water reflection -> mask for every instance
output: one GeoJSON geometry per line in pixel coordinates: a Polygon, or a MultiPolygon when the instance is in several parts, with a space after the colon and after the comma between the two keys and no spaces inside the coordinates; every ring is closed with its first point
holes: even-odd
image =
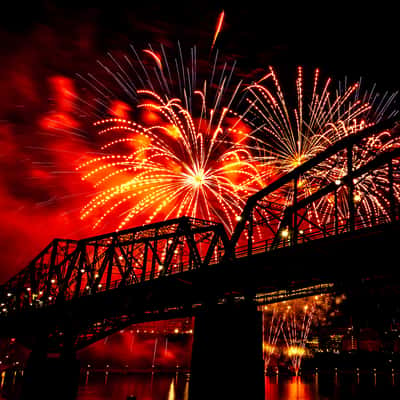
{"type": "MultiPolygon", "coordinates": [[[[384,372],[374,370],[366,371],[355,370],[346,372],[332,370],[327,372],[316,371],[304,376],[290,377],[282,375],[276,375],[269,377],[265,377],[265,400],[345,400],[400,399],[400,377],[397,371],[391,370],[384,372]]],[[[91,371],[90,374],[82,376],[82,381],[77,400],[125,400],[130,396],[135,396],[137,400],[189,400],[189,385],[190,375],[183,373],[173,374],[164,374],[158,373],[146,374],[124,375],[108,374],[91,371]]],[[[3,371],[0,376],[0,386],[13,385],[15,378],[14,371],[3,371]]],[[[251,388],[249,388],[249,397],[251,394],[251,388]]]]}
{"type": "Polygon", "coordinates": [[[122,375],[116,375],[110,374],[105,384],[104,376],[95,375],[91,375],[88,381],[80,387],[78,395],[78,400],[101,400],[105,399],[122,400],[126,400],[128,396],[136,396],[136,400],[189,400],[189,383],[185,374],[179,374],[178,379],[175,374],[171,375],[154,373],[150,374],[122,375]]]}
{"type": "MultiPolygon", "coordinates": [[[[328,373],[317,372],[311,375],[294,377],[274,376],[265,378],[265,400],[344,400],[395,399],[400,398],[400,387],[396,381],[396,374],[379,374],[374,371],[367,373],[353,372],[345,374],[339,371],[332,371],[328,373]]],[[[101,400],[105,399],[124,400],[130,395],[136,396],[136,400],[189,400],[189,376],[185,374],[174,374],[170,375],[153,373],[154,374],[120,375],[109,375],[106,385],[104,381],[104,375],[91,374],[87,384],[82,384],[79,393],[78,400],[101,400]]]]}
{"type": "Polygon", "coordinates": [[[5,377],[6,371],[3,371],[1,374],[0,389],[3,389],[5,377]]]}
{"type": "Polygon", "coordinates": [[[317,398],[315,395],[318,390],[318,384],[316,384],[315,380],[310,382],[303,382],[301,376],[296,376],[286,379],[284,378],[277,382],[276,377],[272,378],[266,377],[265,386],[265,399],[272,400],[313,400],[317,398]]]}
{"type": "Polygon", "coordinates": [[[172,379],[171,382],[168,395],[168,400],[175,400],[175,390],[174,379],[172,379]]]}
{"type": "Polygon", "coordinates": [[[187,378],[184,390],[184,395],[183,400],[189,400],[189,378],[187,378]]]}

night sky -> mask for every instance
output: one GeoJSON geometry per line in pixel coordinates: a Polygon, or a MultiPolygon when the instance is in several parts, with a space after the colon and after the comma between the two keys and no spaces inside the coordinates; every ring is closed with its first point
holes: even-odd
{"type": "Polygon", "coordinates": [[[326,75],[339,80],[347,76],[354,82],[361,76],[370,84],[377,83],[380,91],[396,91],[400,86],[399,73],[400,69],[398,16],[392,5],[380,1],[372,5],[355,3],[321,2],[316,5],[284,2],[258,2],[246,1],[234,6],[229,2],[188,2],[184,5],[172,2],[127,2],[111,1],[103,7],[97,2],[66,2],[36,1],[27,3],[14,2],[0,13],[0,259],[0,281],[4,281],[18,270],[54,237],[78,238],[90,234],[90,229],[79,221],[79,208],[85,203],[82,198],[90,191],[73,172],[77,155],[94,149],[91,143],[58,128],[67,124],[85,131],[92,121],[81,122],[70,104],[71,93],[82,95],[82,87],[75,74],[95,73],[99,69],[95,60],[102,60],[108,52],[126,52],[131,43],[140,48],[160,42],[172,48],[179,40],[184,48],[196,45],[207,50],[210,46],[219,12],[225,10],[225,22],[216,46],[224,52],[237,58],[242,71],[251,75],[272,65],[281,73],[281,80],[293,85],[297,65],[302,65],[311,73],[316,66],[326,75]]]}

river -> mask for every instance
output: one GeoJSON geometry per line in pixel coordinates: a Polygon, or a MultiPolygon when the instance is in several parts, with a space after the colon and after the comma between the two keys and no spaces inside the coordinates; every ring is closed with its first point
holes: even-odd
{"type": "MultiPolygon", "coordinates": [[[[337,373],[332,372],[296,377],[274,376],[265,378],[265,400],[361,400],[377,399],[388,400],[400,398],[400,375],[367,373],[363,374],[349,373],[337,373]]],[[[81,384],[77,400],[101,400],[105,399],[126,400],[129,395],[135,395],[137,400],[189,400],[189,376],[183,373],[174,375],[161,374],[107,375],[90,376],[87,382],[81,384]]]]}

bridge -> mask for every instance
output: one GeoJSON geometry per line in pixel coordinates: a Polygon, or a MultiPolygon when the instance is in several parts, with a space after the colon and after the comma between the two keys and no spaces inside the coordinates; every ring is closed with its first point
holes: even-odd
{"type": "Polygon", "coordinates": [[[338,285],[350,285],[363,279],[375,280],[398,279],[398,273],[391,260],[396,259],[400,224],[400,171],[399,167],[400,147],[391,144],[389,137],[397,137],[399,132],[396,120],[388,120],[342,139],[249,198],[230,238],[221,223],[185,217],[78,240],[55,239],[21,271],[0,287],[0,335],[12,337],[32,350],[25,374],[25,390],[21,397],[28,398],[33,393],[40,393],[42,398],[54,398],[54,386],[46,395],[41,371],[47,370],[64,389],[57,397],[72,398],[77,381],[76,352],[94,342],[134,323],[195,315],[195,323],[192,366],[191,399],[196,400],[206,398],[203,379],[215,376],[215,398],[245,398],[250,384],[255,390],[254,399],[263,398],[263,383],[261,317],[257,309],[259,305],[331,290],[338,285]],[[312,179],[312,190],[303,188],[305,179],[312,179]],[[231,382],[243,382],[232,387],[231,382]]]}

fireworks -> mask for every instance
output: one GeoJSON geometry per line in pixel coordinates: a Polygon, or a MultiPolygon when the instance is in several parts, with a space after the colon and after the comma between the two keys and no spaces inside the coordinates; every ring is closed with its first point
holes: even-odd
{"type": "Polygon", "coordinates": [[[285,311],[283,318],[282,328],[282,332],[287,348],[287,354],[291,360],[296,376],[300,368],[302,359],[306,352],[306,344],[309,334],[316,306],[315,302],[311,302],[311,305],[307,304],[299,308],[297,302],[293,307],[289,305],[285,311]]]}
{"type": "Polygon", "coordinates": [[[302,359],[307,353],[307,342],[309,338],[312,327],[318,323],[322,323],[326,317],[327,310],[331,307],[332,298],[328,295],[317,296],[283,302],[264,307],[264,360],[265,370],[267,370],[273,354],[277,355],[279,348],[286,347],[285,353],[290,360],[294,372],[297,375],[301,366],[302,359]],[[283,343],[279,341],[279,339],[283,339],[283,343]]]}
{"type": "Polygon", "coordinates": [[[224,11],[222,11],[219,17],[215,32],[213,40],[211,47],[211,51],[213,49],[216,42],[218,36],[222,28],[223,23],[225,14],[224,11]]]}
{"type": "MultiPolygon", "coordinates": [[[[264,356],[264,369],[267,370],[272,356],[277,350],[277,341],[281,331],[282,325],[282,314],[279,310],[278,307],[274,306],[268,322],[268,326],[264,328],[263,354],[264,356]]],[[[263,313],[263,326],[265,326],[265,320],[264,315],[267,313],[263,313]]],[[[267,311],[269,307],[265,306],[264,310],[267,311]]]]}
{"type": "MultiPolygon", "coordinates": [[[[82,211],[81,218],[96,217],[95,229],[108,218],[118,219],[117,230],[121,229],[129,223],[145,223],[187,215],[193,217],[222,221],[229,232],[233,230],[235,219],[240,213],[248,196],[260,190],[265,184],[263,180],[263,170],[257,158],[257,140],[247,133],[246,126],[231,114],[230,110],[242,86],[241,82],[230,86],[235,65],[219,64],[217,54],[208,80],[200,81],[197,76],[196,51],[192,49],[190,67],[185,68],[182,52],[179,61],[175,59],[175,69],[168,63],[162,47],[162,57],[152,50],[146,51],[156,62],[153,79],[144,84],[145,89],[136,89],[133,95],[137,100],[135,119],[110,118],[97,121],[94,125],[99,129],[98,134],[105,142],[101,149],[107,153],[81,164],[78,169],[83,171],[83,179],[91,182],[98,191],[82,211]]],[[[138,57],[139,65],[145,68],[144,63],[138,57]]]]}
{"type": "MultiPolygon", "coordinates": [[[[98,191],[83,208],[81,218],[94,220],[93,229],[109,223],[118,230],[133,224],[149,223],[184,215],[222,222],[229,233],[231,233],[248,197],[263,188],[270,182],[312,158],[342,138],[394,115],[393,105],[396,94],[380,96],[373,90],[362,94],[359,83],[339,85],[337,89],[333,89],[331,80],[321,81],[319,69],[315,71],[312,86],[308,92],[304,83],[302,67],[297,70],[295,108],[289,105],[291,99],[286,99],[274,68],[258,82],[246,85],[241,81],[235,81],[235,63],[221,62],[217,50],[213,63],[199,71],[197,49],[192,47],[189,57],[185,58],[178,44],[178,56],[171,61],[162,45],[159,52],[151,48],[138,52],[132,47],[134,58],[124,57],[124,64],[109,55],[117,71],[101,63],[105,71],[115,80],[132,104],[132,112],[123,118],[102,118],[94,124],[103,143],[103,155],[82,163],[78,168],[82,172],[83,180],[89,181],[98,191]],[[135,73],[132,77],[128,69],[135,73]]],[[[378,188],[379,182],[387,179],[384,171],[378,176],[358,179],[355,183],[354,199],[359,215],[386,215],[389,207],[385,194],[378,188]]],[[[346,156],[335,156],[305,174],[298,183],[298,198],[307,196],[326,183],[338,181],[347,173],[346,156]]],[[[396,145],[396,140],[384,132],[354,154],[353,166],[357,169],[377,153],[396,145]]],[[[328,225],[332,220],[334,204],[332,198],[325,196],[308,210],[307,220],[328,225]]],[[[293,198],[293,186],[288,186],[272,195],[270,201],[284,208],[293,198]]],[[[348,211],[346,187],[338,189],[339,219],[345,220],[348,211]]],[[[90,84],[103,94],[107,87],[93,77],[90,84]]],[[[213,42],[221,28],[224,14],[221,13],[213,42]]],[[[400,197],[400,190],[396,185],[395,194],[400,197]]]]}
{"type": "MultiPolygon", "coordinates": [[[[321,82],[319,69],[315,70],[312,87],[308,89],[304,83],[303,69],[299,66],[296,82],[296,99],[286,99],[277,75],[273,68],[259,81],[247,86],[249,108],[240,116],[251,125],[263,142],[263,160],[268,163],[272,176],[282,176],[312,158],[339,140],[397,114],[394,108],[394,101],[397,94],[379,96],[373,87],[372,91],[361,92],[361,82],[339,85],[337,89],[333,88],[331,78],[321,82]],[[289,106],[290,100],[295,106],[289,106]]],[[[347,174],[346,153],[340,156],[333,157],[304,174],[298,184],[298,197],[306,197],[325,184],[337,181],[347,174]]],[[[379,189],[379,182],[388,181],[384,171],[379,176],[363,178],[356,181],[355,201],[359,215],[388,215],[388,201],[379,189]]],[[[387,131],[368,141],[362,148],[358,148],[353,155],[353,165],[356,169],[370,160],[377,154],[397,145],[397,141],[387,131]]],[[[307,219],[324,225],[332,221],[333,200],[325,196],[309,210],[307,219]]],[[[283,205],[290,204],[293,196],[293,186],[288,185],[269,199],[275,203],[283,205]]],[[[338,191],[339,203],[339,218],[344,220],[348,212],[347,195],[344,188],[338,191]]],[[[399,188],[395,187],[396,195],[400,194],[399,188]]]]}

